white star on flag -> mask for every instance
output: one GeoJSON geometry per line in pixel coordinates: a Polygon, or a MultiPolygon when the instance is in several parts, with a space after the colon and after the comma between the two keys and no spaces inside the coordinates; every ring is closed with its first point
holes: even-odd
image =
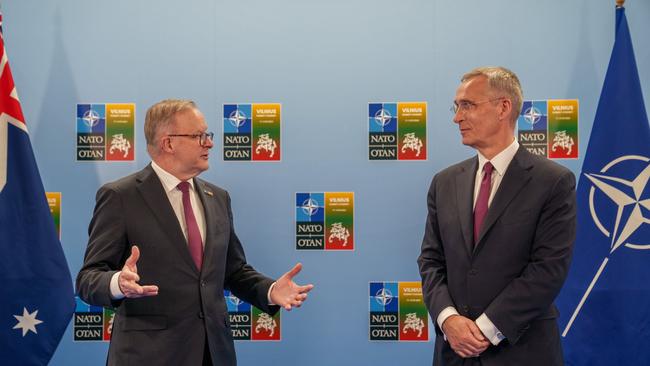
{"type": "Polygon", "coordinates": [[[26,332],[31,331],[37,334],[36,325],[43,323],[43,321],[36,319],[37,314],[39,310],[35,310],[33,313],[29,313],[27,309],[24,307],[22,316],[18,315],[13,316],[19,321],[12,329],[17,329],[21,328],[23,337],[28,333],[26,332]]]}

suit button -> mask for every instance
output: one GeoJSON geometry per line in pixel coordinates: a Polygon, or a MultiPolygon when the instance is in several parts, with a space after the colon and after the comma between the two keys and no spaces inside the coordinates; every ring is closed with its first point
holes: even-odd
{"type": "Polygon", "coordinates": [[[201,287],[205,287],[206,286],[206,282],[205,281],[201,281],[201,287]]]}
{"type": "Polygon", "coordinates": [[[477,270],[476,269],[472,269],[469,271],[469,275],[474,276],[477,274],[477,270]]]}
{"type": "Polygon", "coordinates": [[[198,316],[201,320],[202,319],[204,318],[204,314],[201,310],[198,314],[198,316]]]}
{"type": "Polygon", "coordinates": [[[467,305],[463,305],[462,308],[465,313],[467,313],[469,311],[469,307],[467,305]]]}

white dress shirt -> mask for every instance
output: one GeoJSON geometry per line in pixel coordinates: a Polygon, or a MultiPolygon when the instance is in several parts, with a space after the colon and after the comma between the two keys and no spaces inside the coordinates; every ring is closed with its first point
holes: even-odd
{"type": "MultiPolygon", "coordinates": [[[[483,176],[483,167],[488,161],[492,164],[494,168],[491,178],[491,188],[490,195],[488,199],[488,209],[511,162],[519,147],[517,140],[515,139],[510,145],[495,156],[490,161],[478,151],[478,167],[475,178],[473,201],[473,206],[475,206],[479,192],[481,183],[483,176]]],[[[497,345],[505,338],[499,330],[490,320],[484,312],[475,321],[477,325],[484,335],[493,345],[497,345]]],[[[459,314],[455,308],[450,306],[442,310],[437,318],[437,323],[441,330],[443,322],[450,316],[459,314]]]]}
{"type": "MultiPolygon", "coordinates": [[[[177,187],[181,180],[180,180],[160,167],[152,160],[151,165],[159,178],[167,195],[167,196],[181,227],[186,240],[187,240],[187,223],[186,225],[182,197],[182,193],[177,187]]],[[[204,211],[203,207],[195,187],[193,179],[191,179],[187,182],[190,184],[190,198],[192,209],[198,225],[201,236],[202,244],[205,247],[205,227],[206,227],[204,211]]]]}

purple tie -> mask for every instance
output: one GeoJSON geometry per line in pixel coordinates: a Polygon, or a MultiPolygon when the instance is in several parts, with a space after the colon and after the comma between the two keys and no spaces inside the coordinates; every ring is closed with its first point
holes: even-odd
{"type": "Polygon", "coordinates": [[[488,210],[488,203],[491,191],[491,175],[493,170],[493,166],[489,161],[483,166],[484,175],[482,179],[479,192],[474,211],[474,243],[476,244],[479,238],[480,230],[488,210]]]}
{"type": "Polygon", "coordinates": [[[203,248],[202,241],[198,225],[192,207],[189,193],[190,183],[184,180],[183,182],[179,183],[177,187],[182,193],[182,197],[185,220],[187,227],[187,238],[190,254],[198,270],[201,270],[203,254],[203,248]]]}

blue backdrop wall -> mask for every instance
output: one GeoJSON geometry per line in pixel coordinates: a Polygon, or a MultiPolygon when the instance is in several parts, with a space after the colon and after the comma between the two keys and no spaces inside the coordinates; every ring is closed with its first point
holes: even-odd
{"type": "MultiPolygon", "coordinates": [[[[475,153],[462,145],[448,109],[461,74],[478,65],[505,65],[519,74],[526,99],[580,99],[580,159],[560,161],[577,174],[587,143],[614,38],[614,0],[534,1],[332,0],[324,2],[279,0],[216,1],[202,0],[180,1],[158,0],[68,1],[3,0],[5,43],[46,191],[62,193],[62,243],[74,278],[82,263],[95,193],[99,185],[138,170],[149,162],[142,132],[145,110],[154,102],[168,97],[193,98],[200,106],[218,142],[211,156],[211,169],[201,176],[227,189],[232,197],[236,228],[252,265],[275,278],[299,261],[306,267],[297,279],[317,285],[303,309],[282,314],[282,342],[236,342],[240,365],[276,364],[345,365],[425,365],[431,363],[433,343],[368,342],[368,281],[419,281],[417,262],[426,214],[425,196],[434,172],[475,153]],[[294,193],[302,191],[355,191],[355,252],[310,252],[294,250],[294,193]],[[375,162],[367,160],[367,102],[424,101],[428,103],[428,160],[421,162],[375,162]],[[222,103],[282,102],[282,161],[274,163],[224,162],[221,157],[222,103]],[[109,103],[136,103],[136,160],[132,162],[76,162],[76,103],[109,103]]],[[[628,1],[627,10],[646,106],[650,106],[650,23],[650,1],[628,1]]],[[[52,361],[53,365],[103,365],[108,343],[74,342],[70,325],[52,361]]]]}

